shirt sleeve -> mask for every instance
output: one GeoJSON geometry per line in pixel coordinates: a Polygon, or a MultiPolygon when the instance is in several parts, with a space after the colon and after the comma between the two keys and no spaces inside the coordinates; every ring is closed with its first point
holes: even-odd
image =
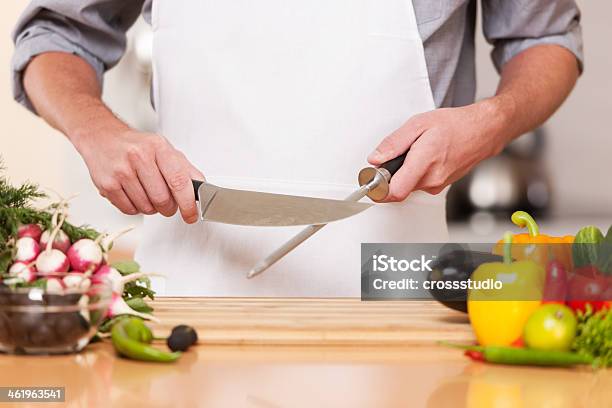
{"type": "Polygon", "coordinates": [[[483,0],[483,28],[486,39],[493,45],[492,58],[498,71],[511,59],[521,52],[531,47],[543,44],[553,44],[561,46],[569,50],[576,56],[580,71],[582,72],[584,61],[582,34],[580,22],[581,17],[579,8],[574,0],[483,0]]]}
{"type": "Polygon", "coordinates": [[[126,31],[135,21],[141,12],[144,0],[32,0],[18,20],[12,35],[15,46],[12,62],[13,93],[15,100],[34,112],[33,106],[28,99],[22,84],[22,74],[30,60],[35,56],[44,52],[59,51],[77,55],[89,63],[95,70],[101,84],[103,73],[115,65],[121,59],[126,47],[126,31]]]}

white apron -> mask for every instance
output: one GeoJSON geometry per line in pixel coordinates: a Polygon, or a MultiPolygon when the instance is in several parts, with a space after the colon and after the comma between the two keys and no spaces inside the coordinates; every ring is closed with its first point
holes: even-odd
{"type": "MultiPolygon", "coordinates": [[[[209,182],[227,187],[330,198],[343,198],[357,187],[357,173],[366,163],[365,159],[381,140],[415,114],[434,109],[422,44],[411,0],[182,0],[153,0],[154,57],[154,99],[159,118],[159,130],[205,174],[209,182]]],[[[251,267],[302,228],[243,227],[210,223],[185,224],[178,218],[146,217],[142,243],[136,255],[144,270],[165,273],[169,278],[157,289],[167,295],[244,296],[360,296],[360,243],[365,242],[437,242],[447,240],[444,195],[432,196],[418,191],[402,204],[378,205],[354,217],[327,226],[262,275],[249,281],[244,277],[251,267]]]]}

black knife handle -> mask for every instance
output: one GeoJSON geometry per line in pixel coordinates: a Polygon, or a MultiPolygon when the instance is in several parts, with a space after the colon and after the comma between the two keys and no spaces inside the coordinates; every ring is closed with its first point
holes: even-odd
{"type": "Polygon", "coordinates": [[[403,164],[410,149],[409,148],[406,152],[401,155],[382,164],[380,167],[385,168],[390,173],[391,177],[401,168],[403,164]]]}
{"type": "Polygon", "coordinates": [[[195,197],[196,202],[197,201],[199,201],[199,187],[205,182],[196,180],[191,180],[193,185],[195,197]]]}

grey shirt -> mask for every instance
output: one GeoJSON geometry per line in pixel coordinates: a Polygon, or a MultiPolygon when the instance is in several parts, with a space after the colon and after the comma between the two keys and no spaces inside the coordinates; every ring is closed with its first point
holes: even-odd
{"type": "MultiPolygon", "coordinates": [[[[14,98],[32,110],[22,85],[22,72],[34,55],[49,51],[62,51],[75,54],[85,59],[96,71],[101,82],[104,72],[114,66],[123,55],[126,45],[125,33],[142,12],[146,21],[150,22],[152,0],[32,0],[23,13],[15,28],[13,35],[15,50],[12,62],[14,98]]],[[[425,55],[435,102],[438,107],[462,106],[473,102],[476,88],[475,71],[475,47],[474,40],[477,5],[477,0],[413,0],[419,31],[424,44],[425,55]]],[[[514,56],[527,48],[541,44],[556,44],[564,47],[574,53],[581,68],[583,59],[580,12],[574,0],[481,0],[483,28],[487,40],[494,46],[492,57],[495,66],[499,69],[514,56]]]]}

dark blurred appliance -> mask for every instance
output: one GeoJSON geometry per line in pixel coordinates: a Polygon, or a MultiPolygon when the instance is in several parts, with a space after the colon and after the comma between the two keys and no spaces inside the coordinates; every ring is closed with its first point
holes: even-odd
{"type": "Polygon", "coordinates": [[[545,146],[546,135],[544,129],[540,128],[518,138],[506,147],[502,153],[481,163],[467,175],[452,186],[448,193],[447,208],[447,216],[449,221],[463,221],[469,219],[473,213],[487,213],[497,217],[507,217],[514,211],[519,209],[527,211],[536,215],[545,215],[550,205],[551,188],[542,157],[545,146]]]}

